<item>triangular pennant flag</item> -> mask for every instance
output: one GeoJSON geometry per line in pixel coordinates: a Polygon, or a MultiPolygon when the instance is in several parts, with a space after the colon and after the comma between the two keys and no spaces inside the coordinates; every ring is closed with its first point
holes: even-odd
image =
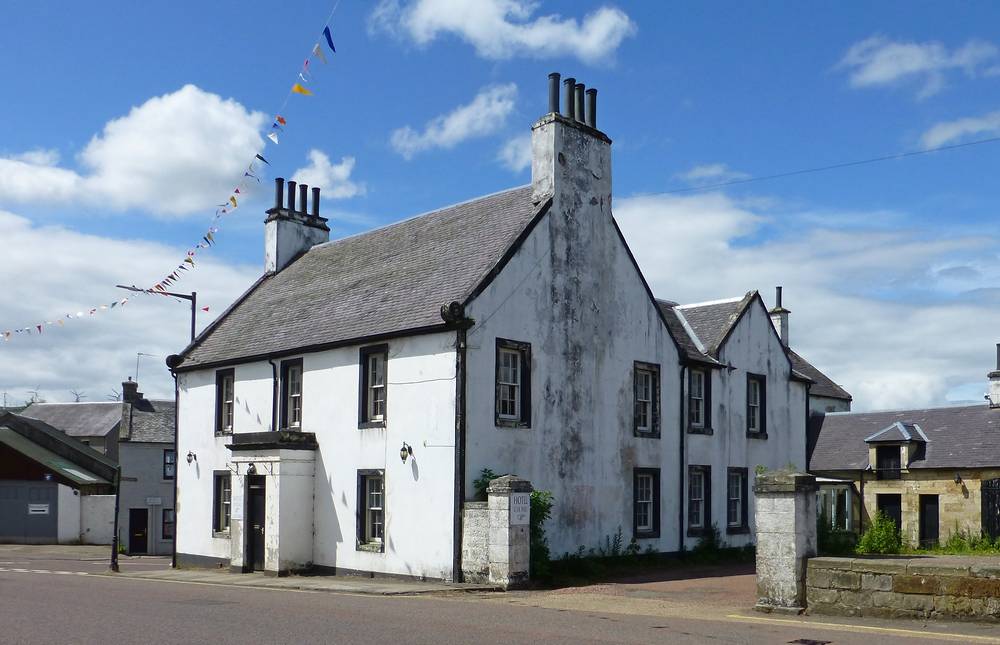
{"type": "Polygon", "coordinates": [[[37,324],[36,327],[38,331],[39,334],[43,333],[42,332],[42,326],[41,324],[37,324]]]}
{"type": "Polygon", "coordinates": [[[239,187],[238,187],[234,189],[234,193],[236,194],[240,194],[241,192],[239,187]]]}
{"type": "Polygon", "coordinates": [[[303,82],[308,82],[308,78],[302,73],[299,73],[298,76],[303,82]]]}
{"type": "Polygon", "coordinates": [[[278,136],[276,132],[272,132],[267,135],[267,138],[271,140],[273,143],[278,144],[279,140],[278,136]]]}
{"type": "Polygon", "coordinates": [[[192,257],[188,256],[190,257],[185,258],[184,262],[187,263],[191,264],[193,267],[194,263],[192,257]]]}
{"type": "Polygon", "coordinates": [[[261,154],[257,154],[256,153],[255,158],[263,162],[268,165],[270,165],[270,164],[261,154]]]}
{"type": "Polygon", "coordinates": [[[298,83],[295,83],[292,88],[290,92],[308,96],[314,94],[309,90],[298,83]]]}
{"type": "Polygon", "coordinates": [[[207,306],[200,308],[205,312],[209,312],[209,307],[207,306]]]}
{"type": "MultiPolygon", "coordinates": [[[[260,179],[255,175],[248,171],[244,172],[244,177],[251,177],[255,179],[258,183],[260,183],[260,179]]],[[[224,208],[223,210],[224,214],[226,212],[224,208]]]]}
{"type": "Polygon", "coordinates": [[[276,115],[276,122],[282,125],[283,126],[287,124],[286,120],[280,115],[276,115]]]}
{"type": "Polygon", "coordinates": [[[64,326],[64,322],[60,319],[55,322],[60,326],[64,326]]]}
{"type": "Polygon", "coordinates": [[[326,26],[323,31],[323,33],[330,48],[336,54],[336,50],[332,38],[330,27],[326,26]]]}
{"type": "Polygon", "coordinates": [[[214,242],[214,232],[215,231],[211,230],[206,234],[205,239],[210,243],[214,242]]]}
{"type": "Polygon", "coordinates": [[[313,46],[312,54],[317,57],[325,64],[328,62],[318,42],[313,46]]]}
{"type": "Polygon", "coordinates": [[[235,196],[230,196],[229,201],[232,205],[235,208],[239,207],[238,206],[235,196]]]}

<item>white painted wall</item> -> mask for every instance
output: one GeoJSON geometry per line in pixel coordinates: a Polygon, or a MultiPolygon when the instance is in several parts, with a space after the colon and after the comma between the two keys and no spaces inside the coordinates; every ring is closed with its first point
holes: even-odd
{"type": "Polygon", "coordinates": [[[80,539],[85,544],[111,544],[114,533],[114,523],[115,495],[85,495],[80,497],[80,539]]]}
{"type": "MultiPolygon", "coordinates": [[[[455,334],[445,333],[389,340],[387,427],[358,429],[359,345],[303,355],[303,431],[315,433],[319,447],[315,454],[313,491],[280,496],[280,517],[311,516],[314,535],[310,549],[301,544],[290,547],[297,558],[310,551],[312,563],[328,567],[439,578],[451,578],[454,504],[455,334]],[[386,490],[386,546],[384,554],[356,550],[357,470],[384,469],[386,490]],[[404,441],[412,446],[415,454],[404,466],[398,451],[404,441]]],[[[228,449],[229,437],[214,438],[215,370],[181,373],[178,381],[180,389],[178,471],[178,552],[230,560],[230,538],[212,538],[212,471],[227,469],[232,460],[228,449]],[[198,454],[197,462],[189,465],[184,461],[188,450],[198,454]]],[[[235,366],[237,411],[235,433],[270,430],[272,391],[271,368],[267,361],[235,366]]],[[[234,481],[234,497],[243,489],[234,481]]],[[[270,505],[272,481],[267,482],[270,505]]]]}
{"type": "Polygon", "coordinates": [[[81,536],[81,505],[79,491],[62,484],[57,484],[57,507],[58,511],[57,526],[57,543],[62,544],[79,543],[81,536]]]}
{"type": "MultiPolygon", "coordinates": [[[[750,307],[719,352],[719,361],[736,369],[712,370],[712,435],[687,434],[686,465],[711,465],[712,521],[716,523],[725,541],[734,547],[753,541],[753,486],[756,466],[763,466],[769,469],[779,469],[791,465],[800,470],[805,470],[806,420],[806,403],[805,384],[790,380],[791,368],[767,312],[758,299],[750,307]],[[748,508],[751,533],[726,535],[727,471],[728,467],[744,467],[748,469],[748,508]],[[766,375],[766,423],[767,439],[746,437],[746,397],[748,372],[766,375]]],[[[685,544],[690,548],[698,542],[698,538],[685,538],[685,544]]]]}
{"type": "Polygon", "coordinates": [[[822,414],[838,412],[849,412],[851,407],[851,402],[843,399],[810,395],[809,400],[810,413],[822,414]]]}
{"type": "Polygon", "coordinates": [[[553,556],[601,545],[621,527],[627,544],[633,533],[633,467],[661,468],[660,538],[639,541],[662,551],[677,550],[677,499],[679,372],[677,351],[613,225],[610,206],[610,154],[605,145],[573,128],[557,123],[542,126],[562,130],[535,132],[535,175],[556,169],[554,205],[491,285],[472,302],[466,313],[477,322],[468,334],[467,441],[466,496],[473,496],[472,482],[484,467],[530,480],[535,489],[552,491],[555,501],[552,518],[546,526],[553,556]],[[495,343],[497,337],[531,343],[532,422],[530,429],[495,426],[495,343]],[[633,361],[661,364],[661,438],[636,437],[633,433],[633,361]]]}

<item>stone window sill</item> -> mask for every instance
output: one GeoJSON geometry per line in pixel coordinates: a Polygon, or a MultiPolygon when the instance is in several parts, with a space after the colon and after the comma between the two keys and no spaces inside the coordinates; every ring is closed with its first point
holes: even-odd
{"type": "Polygon", "coordinates": [[[705,536],[708,532],[708,530],[702,527],[697,528],[693,528],[689,527],[687,530],[687,537],[701,537],[705,536]]]}
{"type": "Polygon", "coordinates": [[[739,534],[749,534],[749,526],[727,526],[726,533],[730,535],[739,534]]]}
{"type": "Polygon", "coordinates": [[[766,432],[755,432],[747,431],[746,436],[748,437],[746,438],[765,440],[769,437],[766,432]]]}
{"type": "Polygon", "coordinates": [[[514,419],[510,419],[496,418],[495,423],[496,427],[501,428],[530,429],[530,424],[514,419]]]}
{"type": "Polygon", "coordinates": [[[701,427],[689,426],[687,430],[688,434],[695,434],[706,435],[710,436],[714,434],[713,428],[709,427],[701,427]]]}
{"type": "Polygon", "coordinates": [[[230,539],[231,535],[229,531],[213,531],[212,537],[222,539],[230,539]]]}
{"type": "Polygon", "coordinates": [[[386,422],[383,420],[379,421],[373,421],[363,422],[359,423],[358,428],[361,429],[371,429],[378,428],[382,429],[386,428],[386,422]]]}
{"type": "Polygon", "coordinates": [[[362,543],[356,543],[356,550],[359,551],[375,553],[384,553],[384,542],[362,543]]]}
{"type": "Polygon", "coordinates": [[[662,434],[658,431],[644,431],[634,430],[634,436],[642,438],[660,439],[662,434]]]}

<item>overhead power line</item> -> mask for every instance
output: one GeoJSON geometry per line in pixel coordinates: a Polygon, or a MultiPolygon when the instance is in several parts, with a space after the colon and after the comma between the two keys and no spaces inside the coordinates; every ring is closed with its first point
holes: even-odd
{"type": "Polygon", "coordinates": [[[769,180],[799,175],[870,164],[904,158],[984,144],[1000,142],[1000,137],[985,139],[955,144],[946,145],[920,150],[897,153],[889,155],[798,170],[768,175],[738,179],[707,185],[690,187],[648,194],[652,195],[673,194],[708,190],[736,185],[769,180]]]}

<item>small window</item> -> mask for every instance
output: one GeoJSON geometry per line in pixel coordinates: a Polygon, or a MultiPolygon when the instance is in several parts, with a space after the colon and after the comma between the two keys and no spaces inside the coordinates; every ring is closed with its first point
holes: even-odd
{"type": "Polygon", "coordinates": [[[496,425],[512,427],[530,427],[531,414],[530,355],[530,344],[497,338],[496,345],[495,382],[495,403],[496,425]]]}
{"type": "Polygon", "coordinates": [[[901,478],[901,447],[897,445],[891,446],[876,446],[876,478],[882,480],[901,478]]]}
{"type": "Polygon", "coordinates": [[[384,477],[383,473],[379,471],[360,471],[358,478],[358,544],[360,549],[365,550],[384,551],[385,510],[385,500],[384,477]]]}
{"type": "Polygon", "coordinates": [[[748,374],[747,383],[746,413],[747,417],[747,435],[766,437],[766,384],[765,377],[761,375],[748,374]]]}
{"type": "Polygon", "coordinates": [[[163,479],[168,480],[172,480],[175,478],[176,470],[176,452],[172,449],[167,449],[163,451],[163,479]]]}
{"type": "Polygon", "coordinates": [[[688,432],[710,434],[712,433],[711,421],[711,374],[708,370],[693,369],[689,371],[688,388],[688,432]]]}
{"type": "Polygon", "coordinates": [[[744,532],[748,526],[747,507],[748,509],[747,497],[748,487],[747,482],[748,472],[746,468],[729,468],[727,478],[727,532],[732,533],[744,532]]]}
{"type": "Polygon", "coordinates": [[[224,472],[215,472],[214,477],[213,508],[213,531],[219,533],[228,532],[230,528],[231,516],[231,474],[228,471],[224,472]]]}
{"type": "Polygon", "coordinates": [[[302,405],[303,367],[301,358],[292,360],[283,361],[281,365],[283,402],[281,420],[282,428],[292,430],[300,430],[302,425],[302,405]]]}
{"type": "Polygon", "coordinates": [[[380,345],[361,348],[359,365],[360,373],[359,424],[363,427],[384,427],[386,422],[387,402],[387,381],[388,345],[380,345]]]}
{"type": "Polygon", "coordinates": [[[650,538],[659,537],[659,484],[660,474],[659,469],[643,468],[638,468],[634,470],[633,485],[633,503],[634,537],[639,538],[650,538]]]}
{"type": "Polygon", "coordinates": [[[233,369],[225,369],[216,372],[216,434],[232,434],[234,425],[235,403],[235,373],[233,369]]]}
{"type": "Polygon", "coordinates": [[[711,527],[711,491],[710,466],[689,466],[688,475],[688,536],[700,536],[711,527]]]}
{"type": "Polygon", "coordinates": [[[633,375],[634,407],[634,421],[633,425],[634,433],[638,436],[659,436],[660,425],[659,394],[659,365],[641,362],[634,362],[633,375]]]}
{"type": "Polygon", "coordinates": [[[162,540],[173,540],[175,535],[175,518],[174,509],[164,508],[162,511],[162,540]]]}

